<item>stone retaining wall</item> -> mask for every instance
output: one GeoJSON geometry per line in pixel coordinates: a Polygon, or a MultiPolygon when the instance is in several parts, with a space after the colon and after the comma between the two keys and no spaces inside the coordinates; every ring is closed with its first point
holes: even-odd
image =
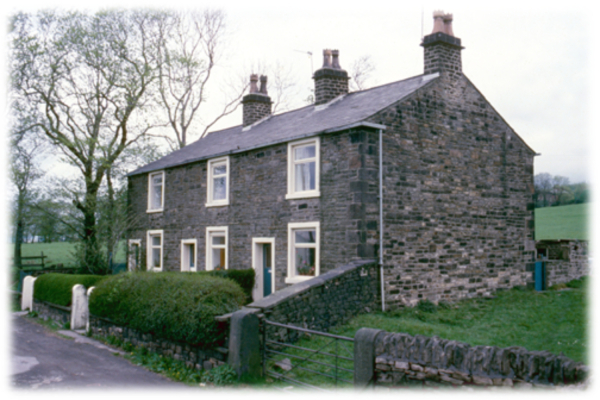
{"type": "Polygon", "coordinates": [[[491,346],[471,346],[467,344],[433,337],[413,336],[402,333],[390,333],[382,331],[374,336],[374,355],[375,359],[374,378],[376,385],[391,386],[400,386],[412,383],[462,385],[466,384],[485,386],[507,386],[537,384],[546,385],[558,385],[578,383],[585,381],[589,373],[589,368],[582,363],[573,361],[563,355],[557,356],[545,351],[528,351],[521,347],[498,348],[491,346]]]}
{"type": "Polygon", "coordinates": [[[346,322],[352,317],[360,313],[373,311],[379,306],[379,271],[378,264],[373,260],[358,260],[309,280],[278,291],[267,297],[246,306],[248,308],[258,309],[269,320],[285,324],[292,324],[302,327],[326,332],[331,327],[346,322]]]}
{"type": "Polygon", "coordinates": [[[106,338],[112,336],[125,343],[146,348],[148,351],[172,358],[176,360],[183,361],[190,368],[203,369],[208,370],[226,363],[228,353],[227,346],[208,349],[200,349],[194,346],[184,343],[175,342],[155,337],[151,334],[142,333],[131,328],[118,326],[106,319],[90,315],[89,323],[92,334],[96,336],[101,336],[106,338]]]}
{"type": "Polygon", "coordinates": [[[33,304],[33,311],[37,312],[40,318],[46,320],[51,319],[55,321],[64,326],[66,326],[66,324],[70,324],[71,316],[71,311],[70,307],[65,307],[58,305],[34,299],[33,304]]]}

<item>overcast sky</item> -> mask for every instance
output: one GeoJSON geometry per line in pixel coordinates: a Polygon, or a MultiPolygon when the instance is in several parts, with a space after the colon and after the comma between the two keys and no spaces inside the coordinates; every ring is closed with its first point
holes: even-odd
{"type": "MultiPolygon", "coordinates": [[[[568,6],[554,6],[537,2],[504,2],[504,6],[495,8],[470,1],[436,1],[412,2],[371,0],[362,4],[337,1],[333,2],[308,0],[288,3],[269,0],[240,1],[234,0],[184,2],[180,1],[132,0],[121,1],[105,0],[100,6],[149,6],[216,7],[226,11],[228,27],[227,55],[221,59],[222,68],[218,71],[217,80],[257,65],[271,66],[278,64],[290,70],[297,84],[291,100],[293,105],[302,107],[312,85],[311,68],[318,69],[322,64],[322,49],[327,48],[339,49],[341,66],[347,70],[358,57],[369,55],[376,69],[369,82],[371,86],[389,83],[423,73],[423,49],[419,46],[422,33],[426,35],[432,31],[432,10],[441,9],[454,14],[453,30],[465,48],[462,52],[463,71],[512,127],[539,154],[535,161],[535,171],[567,176],[573,183],[591,179],[590,159],[593,154],[591,148],[590,103],[592,79],[591,57],[594,40],[589,9],[585,8],[585,2],[571,1],[568,6]],[[313,52],[312,67],[310,58],[306,52],[313,52]]],[[[20,8],[29,11],[53,5],[65,7],[82,7],[82,1],[43,2],[26,0],[17,2],[20,8]]],[[[241,109],[217,125],[217,129],[239,124],[241,120],[241,109]]]]}

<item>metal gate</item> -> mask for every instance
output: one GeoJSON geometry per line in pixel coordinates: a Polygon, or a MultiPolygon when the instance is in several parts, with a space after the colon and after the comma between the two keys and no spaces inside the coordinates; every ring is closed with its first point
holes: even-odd
{"type": "Polygon", "coordinates": [[[262,345],[263,375],[304,388],[326,390],[325,387],[353,386],[354,354],[354,339],[350,338],[279,323],[262,319],[261,327],[262,331],[262,345]]]}

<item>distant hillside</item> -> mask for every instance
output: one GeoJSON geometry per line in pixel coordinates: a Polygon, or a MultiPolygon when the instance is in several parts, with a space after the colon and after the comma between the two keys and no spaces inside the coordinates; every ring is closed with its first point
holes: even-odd
{"type": "Polygon", "coordinates": [[[588,231],[588,220],[591,207],[590,203],[579,204],[553,207],[535,208],[535,240],[549,240],[570,239],[589,240],[588,231]]]}

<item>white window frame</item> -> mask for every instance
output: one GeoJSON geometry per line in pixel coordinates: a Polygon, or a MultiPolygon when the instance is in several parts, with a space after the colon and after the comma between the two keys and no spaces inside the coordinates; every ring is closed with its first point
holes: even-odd
{"type": "Polygon", "coordinates": [[[181,239],[181,272],[186,271],[197,272],[197,264],[198,260],[197,255],[198,252],[197,239],[181,239]],[[183,262],[186,261],[185,250],[187,245],[194,245],[194,256],[193,254],[194,262],[194,267],[189,269],[189,262],[187,264],[183,262]]]}
{"type": "Polygon", "coordinates": [[[221,226],[219,227],[206,227],[206,260],[205,269],[208,271],[213,270],[212,263],[212,251],[214,246],[216,246],[212,244],[212,238],[214,233],[224,233],[225,239],[225,244],[223,245],[217,245],[217,248],[221,248],[224,246],[225,252],[225,269],[228,269],[228,226],[221,226]]]}
{"type": "MultiPolygon", "coordinates": [[[[320,197],[320,137],[297,141],[288,143],[287,154],[288,164],[287,162],[288,190],[286,195],[286,199],[298,199],[316,197],[320,197]],[[309,144],[315,144],[315,189],[313,190],[295,192],[295,171],[294,148],[309,144]]],[[[311,161],[311,159],[305,159],[303,162],[311,161]]]]}
{"type": "MultiPolygon", "coordinates": [[[[133,245],[137,245],[140,252],[141,253],[141,239],[130,239],[128,242],[128,252],[127,265],[128,271],[133,271],[132,264],[132,249],[133,245]]],[[[137,267],[138,271],[140,266],[139,264],[141,260],[142,259],[138,259],[136,267],[137,267]]]]}
{"type": "Polygon", "coordinates": [[[226,157],[222,157],[210,160],[207,163],[207,201],[205,205],[207,207],[225,206],[230,204],[229,203],[230,171],[230,160],[229,156],[224,156],[226,157]],[[226,177],[225,194],[226,194],[225,199],[213,200],[213,194],[214,184],[213,167],[217,164],[223,164],[226,166],[226,170],[225,179],[226,177]]]}
{"type": "Polygon", "coordinates": [[[163,212],[164,208],[165,199],[164,195],[165,193],[165,174],[164,170],[162,171],[152,172],[148,174],[148,190],[147,213],[163,212]],[[161,204],[159,208],[152,208],[152,196],[153,192],[152,181],[152,177],[158,175],[162,175],[161,196],[161,204]]]}
{"type": "Polygon", "coordinates": [[[302,282],[320,275],[320,222],[316,221],[317,222],[308,222],[288,223],[288,273],[285,282],[291,284],[302,282]],[[315,276],[306,276],[296,275],[296,271],[294,251],[295,247],[294,238],[294,230],[303,230],[306,229],[315,229],[315,276]]]}
{"type": "Polygon", "coordinates": [[[164,247],[164,234],[163,230],[148,230],[147,233],[147,247],[146,245],[147,253],[147,271],[157,272],[161,272],[163,269],[164,247]],[[158,268],[153,267],[152,260],[152,250],[153,248],[151,244],[151,237],[158,236],[162,237],[161,238],[160,251],[160,264],[158,268]]]}

